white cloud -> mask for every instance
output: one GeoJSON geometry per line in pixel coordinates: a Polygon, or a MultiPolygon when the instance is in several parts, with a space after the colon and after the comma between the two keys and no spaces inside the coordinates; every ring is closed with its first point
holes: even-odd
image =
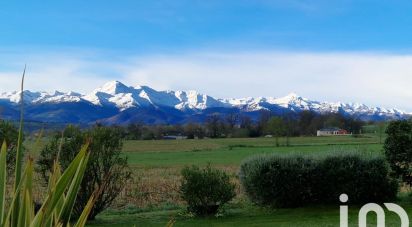
{"type": "Polygon", "coordinates": [[[63,54],[55,53],[46,53],[37,55],[29,54],[27,55],[14,53],[9,55],[0,54],[0,83],[0,91],[7,91],[18,90],[20,86],[20,79],[25,63],[27,63],[26,79],[25,84],[25,88],[30,90],[51,91],[57,90],[68,91],[73,90],[83,92],[88,92],[111,78],[99,72],[106,66],[111,67],[110,64],[98,59],[91,59],[82,55],[63,54]]]}
{"type": "Polygon", "coordinates": [[[127,81],[156,86],[163,88],[182,89],[194,88],[206,93],[219,97],[268,96],[281,96],[293,91],[306,97],[320,100],[354,102],[364,102],[370,105],[382,105],[388,107],[397,107],[403,109],[411,110],[412,91],[409,87],[412,83],[412,56],[362,53],[302,53],[280,52],[259,52],[261,53],[203,54],[192,54],[181,56],[160,56],[136,60],[136,67],[131,66],[124,74],[127,81]]]}
{"type": "MultiPolygon", "coordinates": [[[[204,51],[199,53],[194,52],[181,54],[143,56],[128,56],[108,62],[104,57],[85,57],[81,55],[46,55],[34,58],[29,64],[27,87],[36,90],[74,90],[84,92],[89,91],[109,80],[120,80],[131,85],[148,85],[156,89],[179,89],[184,90],[193,89],[218,97],[273,96],[277,97],[285,95],[290,92],[294,92],[311,99],[330,101],[361,102],[375,106],[393,107],[411,111],[412,90],[410,86],[412,82],[412,55],[404,55],[377,53],[338,52],[324,53],[308,53],[273,51],[221,53],[204,51]]],[[[0,91],[18,89],[19,72],[16,68],[2,70],[0,64],[0,91]]],[[[19,58],[13,57],[13,67],[19,58]]],[[[6,56],[0,55],[1,60],[5,60],[6,56]]]]}

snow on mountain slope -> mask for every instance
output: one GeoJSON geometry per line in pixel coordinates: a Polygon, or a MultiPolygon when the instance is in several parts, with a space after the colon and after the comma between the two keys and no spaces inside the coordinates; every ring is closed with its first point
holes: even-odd
{"type": "Polygon", "coordinates": [[[39,103],[52,103],[71,102],[79,102],[82,100],[81,97],[82,95],[78,93],[74,92],[63,93],[63,92],[56,91],[52,94],[45,94],[40,98],[39,99],[34,101],[34,102],[39,103]]]}
{"type": "Polygon", "coordinates": [[[226,105],[209,96],[200,94],[195,91],[183,92],[185,91],[157,91],[147,86],[142,86],[128,87],[120,82],[118,81],[112,81],[103,85],[103,86],[84,96],[82,98],[96,105],[113,105],[117,107],[122,111],[132,107],[142,107],[147,106],[162,107],[172,107],[180,110],[185,109],[198,109],[200,110],[212,107],[220,107],[226,105]]]}
{"type": "Polygon", "coordinates": [[[254,111],[258,110],[269,109],[266,107],[272,105],[276,106],[289,109],[294,111],[311,110],[318,107],[320,105],[319,102],[309,100],[301,97],[294,93],[292,93],[284,97],[279,98],[269,97],[265,97],[251,98],[251,97],[239,99],[222,99],[222,101],[230,104],[237,107],[245,109],[249,111],[254,111]]]}
{"type": "MultiPolygon", "coordinates": [[[[12,92],[4,92],[0,94],[0,99],[8,101],[12,103],[19,103],[21,98],[21,92],[17,92],[16,91],[12,92]]],[[[26,103],[31,103],[38,99],[47,93],[38,92],[24,91],[23,94],[23,98],[26,103]]]]}
{"type": "Polygon", "coordinates": [[[183,109],[196,109],[203,110],[208,108],[219,107],[231,107],[231,106],[213,98],[210,96],[201,94],[196,91],[192,90],[190,91],[180,91],[172,92],[174,95],[179,101],[179,103],[175,105],[175,108],[182,110],[183,109]]]}
{"type": "Polygon", "coordinates": [[[96,89],[92,92],[82,97],[85,100],[97,105],[103,106],[108,105],[114,106],[118,108],[122,111],[134,107],[143,107],[154,106],[158,105],[159,100],[164,100],[167,102],[168,97],[161,96],[160,92],[158,92],[148,87],[144,86],[129,87],[118,81],[111,81],[96,89]]]}
{"type": "Polygon", "coordinates": [[[321,113],[331,113],[343,112],[350,115],[358,115],[362,114],[384,116],[394,116],[411,115],[411,113],[395,109],[389,109],[377,107],[369,107],[363,104],[357,103],[325,102],[313,101],[302,97],[294,93],[292,93],[284,97],[279,98],[269,97],[250,98],[232,99],[221,99],[222,102],[227,103],[233,106],[249,111],[264,110],[262,109],[271,110],[267,107],[272,105],[279,106],[294,111],[300,111],[307,110],[316,112],[321,113]]]}
{"type": "MultiPolygon", "coordinates": [[[[385,118],[401,118],[404,116],[409,116],[412,114],[396,109],[389,109],[378,107],[369,107],[363,104],[356,103],[326,102],[313,101],[302,97],[294,93],[288,94],[287,96],[278,98],[271,97],[267,97],[231,99],[216,99],[210,96],[193,91],[158,91],[146,86],[128,86],[118,81],[111,81],[85,95],[73,92],[65,93],[56,91],[53,93],[24,91],[24,101],[28,104],[47,104],[84,102],[101,107],[107,106],[116,108],[120,111],[124,111],[131,108],[140,108],[149,107],[158,109],[163,107],[172,108],[181,111],[189,110],[200,111],[210,108],[222,107],[223,108],[237,108],[243,111],[250,112],[262,110],[271,110],[283,109],[296,112],[307,110],[322,113],[338,112],[356,116],[375,116],[385,118]]],[[[14,104],[20,103],[20,92],[4,92],[0,94],[0,101],[5,101],[14,104]]]]}
{"type": "MultiPolygon", "coordinates": [[[[54,93],[50,94],[46,92],[35,92],[27,91],[27,90],[23,92],[23,99],[25,103],[37,104],[40,103],[50,103],[73,102],[77,102],[81,101],[81,94],[74,92],[62,93],[64,92],[55,91],[54,93]]],[[[8,102],[15,103],[20,103],[21,93],[22,92],[5,92],[0,94],[0,99],[10,101],[8,102]]]]}
{"type": "Polygon", "coordinates": [[[111,81],[107,83],[81,98],[90,102],[95,105],[103,106],[108,105],[112,105],[122,110],[140,105],[141,104],[137,103],[133,96],[134,89],[132,87],[128,87],[122,83],[118,81],[111,81]]]}

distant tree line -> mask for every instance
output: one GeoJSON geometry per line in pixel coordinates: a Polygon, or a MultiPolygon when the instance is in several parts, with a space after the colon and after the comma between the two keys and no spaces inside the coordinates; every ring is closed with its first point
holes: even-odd
{"type": "Polygon", "coordinates": [[[258,119],[253,120],[250,116],[236,113],[220,114],[212,114],[207,117],[203,123],[189,123],[182,125],[146,125],[142,123],[135,123],[125,126],[114,126],[121,130],[124,138],[132,140],[143,140],[162,139],[166,136],[181,136],[190,139],[201,139],[205,137],[214,138],[228,138],[259,137],[269,135],[276,137],[305,136],[314,136],[319,129],[327,127],[336,127],[344,129],[353,134],[360,134],[362,127],[368,122],[366,122],[336,113],[328,114],[319,114],[309,111],[304,111],[294,115],[287,114],[283,115],[275,115],[268,111],[261,111],[259,115],[258,119]]]}

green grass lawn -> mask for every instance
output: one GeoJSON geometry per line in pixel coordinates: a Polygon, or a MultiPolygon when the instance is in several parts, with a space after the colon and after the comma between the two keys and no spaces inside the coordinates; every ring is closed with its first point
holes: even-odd
{"type": "Polygon", "coordinates": [[[345,151],[352,151],[357,150],[361,152],[372,151],[380,152],[382,146],[377,144],[366,144],[364,145],[317,145],[303,146],[281,147],[265,147],[261,146],[251,147],[236,147],[230,148],[224,147],[211,150],[185,151],[155,152],[126,152],[130,165],[134,165],[148,167],[181,166],[186,165],[203,165],[210,163],[213,165],[239,165],[245,158],[259,154],[265,154],[278,152],[285,153],[298,152],[305,153],[312,152],[345,151]]]}
{"type": "Polygon", "coordinates": [[[202,165],[209,163],[213,165],[239,165],[246,158],[258,154],[262,154],[276,152],[288,153],[289,152],[300,152],[304,153],[311,152],[348,151],[357,150],[361,152],[369,151],[378,152],[382,150],[382,145],[377,143],[377,138],[372,136],[357,138],[349,136],[342,136],[338,137],[306,137],[290,138],[290,146],[285,146],[285,138],[280,138],[281,146],[276,147],[274,138],[256,138],[234,139],[215,139],[193,140],[182,140],[142,141],[126,141],[124,147],[125,154],[129,159],[129,164],[134,165],[148,167],[157,167],[191,165],[191,164],[202,165]]]}
{"type": "MultiPolygon", "coordinates": [[[[275,138],[226,138],[222,139],[212,139],[190,140],[144,140],[126,141],[124,144],[124,152],[157,152],[180,151],[212,150],[222,148],[226,148],[232,146],[270,147],[275,147],[275,138]]],[[[358,138],[350,136],[322,137],[296,137],[290,138],[290,144],[293,146],[327,145],[331,145],[364,144],[375,144],[379,143],[379,139],[376,135],[368,134],[358,138]]],[[[285,145],[286,138],[280,138],[279,141],[281,145],[285,145]]]]}
{"type": "MultiPolygon", "coordinates": [[[[108,211],[99,216],[98,220],[89,223],[90,226],[110,226],[114,227],[121,226],[164,226],[171,220],[175,221],[175,226],[264,226],[295,227],[334,227],[339,226],[340,215],[339,214],[339,204],[335,206],[319,206],[290,209],[284,209],[270,210],[254,206],[246,202],[236,205],[230,205],[226,210],[223,216],[219,217],[200,218],[188,217],[181,214],[183,209],[179,210],[163,210],[133,213],[133,210],[123,211],[124,212],[108,211]]],[[[349,226],[358,226],[358,214],[360,207],[350,207],[349,212],[349,226]]],[[[400,225],[400,219],[394,213],[386,212],[386,226],[396,227],[400,225]]],[[[400,204],[407,212],[410,217],[412,217],[412,206],[404,202],[400,204]]],[[[376,226],[376,216],[368,215],[368,226],[376,226]]]]}
{"type": "MultiPolygon", "coordinates": [[[[276,147],[274,138],[217,139],[191,140],[133,141],[126,141],[124,145],[124,151],[132,168],[137,169],[143,175],[147,171],[160,169],[159,173],[164,174],[164,171],[177,171],[185,165],[203,165],[210,163],[214,166],[231,166],[236,170],[244,159],[254,155],[277,152],[288,153],[293,152],[308,153],[337,151],[382,152],[382,147],[377,136],[368,135],[358,138],[350,136],[332,137],[302,137],[290,139],[290,146],[285,146],[285,138],[280,138],[281,146],[276,147]]],[[[270,210],[253,206],[243,197],[233,202],[225,208],[224,216],[208,218],[196,218],[183,215],[185,209],[180,205],[172,204],[150,208],[137,208],[132,206],[120,209],[111,209],[98,216],[96,220],[90,223],[91,226],[164,226],[171,220],[175,220],[175,226],[300,226],[339,226],[339,206],[338,197],[336,206],[270,210]]],[[[351,207],[349,220],[352,226],[357,226],[357,213],[360,207],[351,207]]],[[[388,211],[387,220],[387,226],[399,226],[399,219],[388,211]]],[[[404,207],[411,213],[412,207],[408,202],[403,202],[404,207]]],[[[375,221],[371,219],[371,224],[375,221]]]]}

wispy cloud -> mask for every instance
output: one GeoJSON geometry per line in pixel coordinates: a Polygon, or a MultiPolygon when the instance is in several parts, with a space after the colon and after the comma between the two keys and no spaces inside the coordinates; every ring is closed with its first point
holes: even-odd
{"type": "MultiPolygon", "coordinates": [[[[30,58],[28,74],[27,87],[34,90],[72,90],[87,92],[109,80],[120,80],[131,85],[141,84],[151,86],[156,89],[179,89],[183,90],[194,89],[218,97],[271,96],[280,97],[292,91],[312,99],[330,101],[363,102],[369,105],[394,107],[411,111],[412,90],[409,88],[412,83],[412,55],[405,55],[381,53],[349,52],[334,52],[324,53],[314,52],[270,51],[244,52],[193,51],[181,54],[138,56],[131,55],[120,58],[110,60],[97,54],[40,54],[35,57],[30,58]]],[[[0,91],[9,90],[15,90],[18,86],[18,78],[24,62],[24,57],[15,56],[9,59],[1,54],[0,77],[0,91]]]]}
{"type": "Polygon", "coordinates": [[[26,88],[32,90],[50,91],[59,90],[67,91],[72,90],[83,92],[88,92],[97,86],[112,78],[113,74],[109,74],[111,68],[115,68],[111,63],[97,57],[96,53],[88,52],[46,52],[38,54],[34,53],[11,52],[0,54],[0,91],[7,91],[16,90],[19,86],[21,74],[26,63],[27,65],[26,88]]]}

